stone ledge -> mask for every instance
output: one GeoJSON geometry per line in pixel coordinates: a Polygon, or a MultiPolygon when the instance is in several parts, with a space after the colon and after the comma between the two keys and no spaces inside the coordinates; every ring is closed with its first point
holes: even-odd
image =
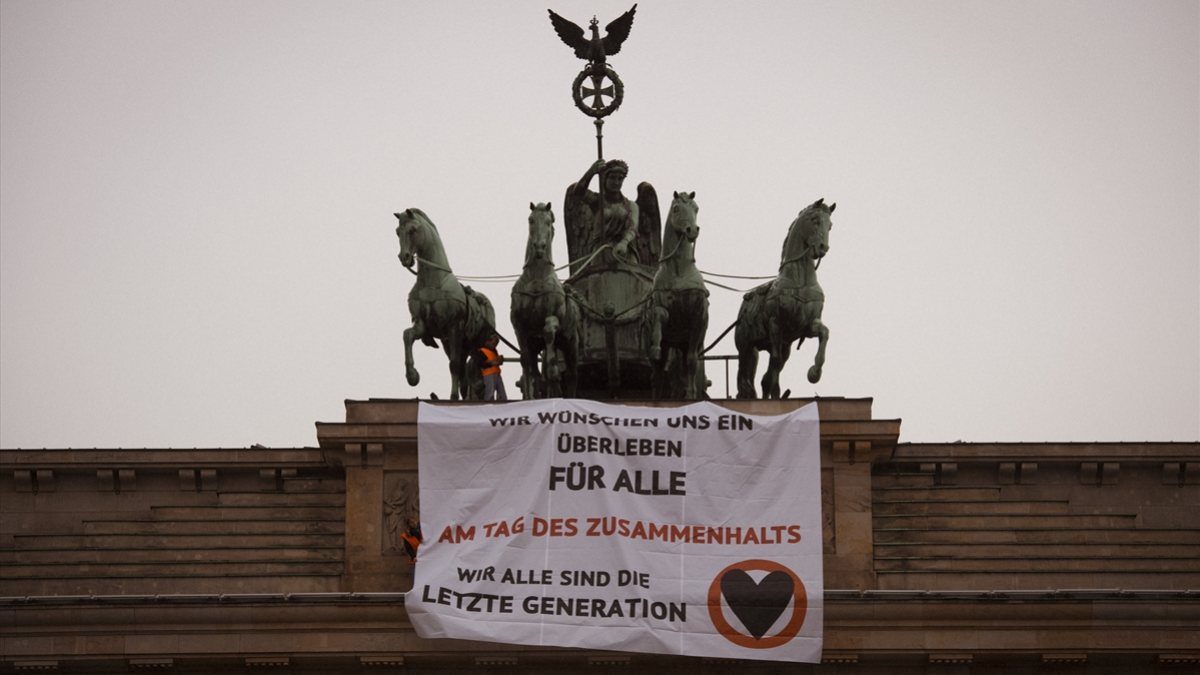
{"type": "MultiPolygon", "coordinates": [[[[749,414],[766,415],[784,414],[815,401],[818,405],[820,419],[871,420],[873,398],[820,397],[779,400],[747,399],[709,399],[710,402],[728,409],[749,414]]],[[[483,402],[448,401],[438,400],[372,398],[364,400],[345,399],[346,422],[352,424],[375,423],[416,423],[418,404],[422,402],[445,406],[465,406],[484,405],[483,402]]],[[[657,401],[630,400],[614,402],[618,405],[673,408],[691,404],[687,401],[657,401]]]]}
{"type": "MultiPolygon", "coordinates": [[[[402,655],[407,666],[502,657],[519,657],[519,664],[552,663],[564,666],[587,666],[589,658],[607,656],[604,652],[550,648],[510,648],[492,643],[417,639],[402,608],[403,594],[318,593],[169,596],[92,596],[41,598],[0,598],[0,650],[6,661],[125,659],[136,642],[138,658],[180,660],[179,644],[213,645],[187,657],[287,659],[295,666],[305,659],[352,658],[376,653],[388,661],[402,655]],[[238,635],[237,645],[226,649],[226,639],[238,635]]],[[[1200,640],[1192,629],[1200,618],[1200,591],[1124,591],[1117,589],[1087,589],[1034,592],[891,592],[832,589],[826,592],[826,648],[831,655],[861,659],[859,663],[895,656],[897,648],[916,658],[970,654],[975,658],[1039,658],[1043,655],[1134,655],[1155,659],[1163,654],[1182,663],[1200,653],[1200,640]],[[928,637],[931,622],[944,627],[936,639],[928,637]]],[[[630,655],[633,666],[668,662],[672,657],[630,655]]]]}
{"type": "Polygon", "coordinates": [[[1117,461],[1140,462],[1200,462],[1200,442],[1159,442],[1137,443],[1107,442],[1065,442],[1061,443],[1029,442],[1025,443],[902,443],[897,445],[894,453],[887,461],[891,463],[958,462],[1063,462],[1067,463],[1117,461]]]}
{"type": "Polygon", "coordinates": [[[0,449],[0,471],[40,469],[123,469],[150,470],[168,468],[191,470],[200,467],[207,469],[264,467],[282,466],[287,467],[322,467],[326,465],[323,452],[318,448],[286,448],[138,449],[0,449]]]}
{"type": "MultiPolygon", "coordinates": [[[[390,447],[406,445],[416,449],[417,425],[413,423],[335,423],[317,422],[317,433],[321,448],[336,453],[346,453],[346,445],[373,444],[390,447]]],[[[859,421],[822,419],[820,423],[822,439],[837,438],[851,441],[872,443],[877,446],[889,448],[899,434],[900,420],[869,420],[859,421]]],[[[872,454],[864,451],[857,459],[861,461],[871,461],[872,454]]],[[[356,467],[359,462],[356,458],[342,462],[356,467]]]]}
{"type": "MultiPolygon", "coordinates": [[[[1165,601],[1178,601],[1196,604],[1200,611],[1200,589],[1177,589],[1065,588],[1033,590],[943,590],[825,589],[824,596],[825,603],[868,602],[902,603],[907,602],[980,602],[984,603],[1033,602],[1090,602],[1151,603],[1165,601]]],[[[70,595],[24,596],[0,596],[0,608],[18,607],[172,605],[195,606],[297,605],[350,606],[373,605],[404,605],[406,592],[330,592],[326,593],[242,593],[190,594],[70,595]]]]}

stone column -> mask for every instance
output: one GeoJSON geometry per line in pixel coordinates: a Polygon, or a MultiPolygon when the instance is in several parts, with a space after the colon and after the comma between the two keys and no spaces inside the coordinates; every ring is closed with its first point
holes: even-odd
{"type": "Polygon", "coordinates": [[[383,532],[383,456],[382,445],[377,443],[357,444],[346,444],[345,465],[346,498],[345,515],[345,565],[344,590],[352,592],[395,590],[382,587],[391,585],[379,577],[383,574],[381,552],[383,532]]]}
{"type": "Polygon", "coordinates": [[[825,586],[829,589],[852,589],[861,590],[877,588],[873,562],[872,501],[871,484],[871,460],[872,446],[869,441],[822,440],[823,491],[832,491],[832,519],[826,514],[826,526],[833,526],[832,551],[826,548],[825,565],[825,586]]]}

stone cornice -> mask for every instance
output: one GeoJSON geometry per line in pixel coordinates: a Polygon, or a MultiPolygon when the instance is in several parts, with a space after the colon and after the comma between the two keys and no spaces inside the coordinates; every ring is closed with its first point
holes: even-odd
{"type": "Polygon", "coordinates": [[[894,462],[1010,462],[1014,461],[1055,462],[1115,461],[1126,462],[1200,462],[1200,443],[1184,442],[1135,443],[1101,442],[1078,443],[1066,442],[1062,443],[905,443],[897,445],[894,454],[887,459],[894,462]]]}
{"type": "Polygon", "coordinates": [[[325,466],[325,459],[320,448],[150,449],[68,449],[0,449],[0,470],[27,469],[31,468],[52,469],[122,468],[153,469],[189,468],[199,466],[214,468],[239,468],[325,466]]]}
{"type": "MultiPolygon", "coordinates": [[[[213,636],[272,630],[271,652],[298,659],[390,652],[411,660],[443,665],[494,652],[521,652],[521,660],[547,658],[560,665],[586,661],[595,651],[421,639],[415,635],[404,611],[402,593],[316,593],[300,594],[137,596],[79,596],[0,598],[0,643],[5,659],[99,659],[124,657],[132,640],[140,656],[172,658],[179,644],[203,644],[213,636]]],[[[957,653],[986,657],[1001,654],[1010,659],[1023,651],[1040,656],[1042,636],[1054,636],[1055,653],[1146,655],[1166,653],[1198,655],[1194,626],[1200,623],[1200,591],[1132,591],[1113,589],[1002,592],[826,590],[825,597],[825,653],[894,659],[904,654],[936,655],[946,645],[954,645],[957,653]]],[[[208,657],[262,657],[250,641],[239,648],[222,647],[208,657]]],[[[671,658],[631,653],[627,658],[641,662],[671,658]]]]}

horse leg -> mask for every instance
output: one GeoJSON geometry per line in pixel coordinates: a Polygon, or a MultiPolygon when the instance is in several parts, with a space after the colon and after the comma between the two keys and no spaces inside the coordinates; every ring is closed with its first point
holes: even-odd
{"type": "Polygon", "coordinates": [[[763,393],[763,399],[779,399],[781,396],[781,391],[779,383],[780,374],[788,356],[786,351],[777,357],[773,352],[770,356],[767,369],[762,381],[763,393]]]}
{"type": "Polygon", "coordinates": [[[521,383],[522,397],[527,400],[538,398],[538,358],[537,351],[530,340],[520,326],[515,326],[517,345],[520,352],[520,361],[522,370],[521,383]]]}
{"type": "Polygon", "coordinates": [[[778,328],[775,321],[768,321],[768,337],[767,341],[768,363],[761,382],[762,394],[763,399],[778,398],[778,390],[779,358],[778,354],[779,350],[777,345],[779,341],[778,328]]]}
{"type": "Polygon", "coordinates": [[[762,381],[763,399],[780,399],[779,376],[789,356],[788,348],[791,340],[785,340],[780,326],[775,322],[770,322],[769,327],[769,349],[770,357],[767,369],[762,381]]]}
{"type": "Polygon", "coordinates": [[[406,377],[408,384],[415,387],[419,384],[420,378],[419,372],[415,369],[412,348],[414,341],[419,339],[423,339],[425,328],[422,321],[416,320],[411,327],[403,331],[403,340],[404,344],[406,377]]]}
{"type": "Polygon", "coordinates": [[[565,311],[562,329],[564,347],[562,351],[564,368],[564,393],[566,397],[574,398],[577,393],[577,364],[579,340],[578,333],[579,322],[578,313],[578,308],[574,306],[568,301],[565,311]]]}
{"type": "Polygon", "coordinates": [[[737,399],[756,399],[756,393],[754,383],[758,362],[758,356],[759,350],[751,343],[736,344],[741,341],[735,339],[736,349],[738,354],[737,383],[737,399]]]}
{"type": "Polygon", "coordinates": [[[562,367],[557,349],[555,345],[557,335],[559,328],[559,320],[556,315],[552,314],[545,317],[542,336],[545,345],[544,352],[544,368],[543,375],[546,381],[547,397],[561,397],[561,383],[562,367]]]}
{"type": "Polygon", "coordinates": [[[697,361],[694,373],[694,380],[696,388],[696,398],[699,399],[707,398],[708,382],[705,369],[704,356],[704,339],[707,334],[708,322],[708,308],[706,300],[702,317],[700,329],[696,335],[696,345],[695,350],[697,361]]]}
{"type": "Polygon", "coordinates": [[[459,388],[460,394],[463,400],[484,400],[484,384],[481,370],[472,368],[473,363],[472,354],[475,348],[472,343],[464,339],[461,343],[461,349],[457,358],[461,369],[461,376],[459,388]]]}
{"type": "Polygon", "coordinates": [[[661,351],[660,358],[652,362],[652,399],[673,399],[679,396],[677,387],[673,377],[673,372],[677,370],[678,356],[675,349],[669,345],[663,345],[661,351]]]}
{"type": "Polygon", "coordinates": [[[701,381],[702,373],[701,364],[703,345],[703,339],[707,329],[707,309],[701,313],[699,325],[689,334],[685,350],[685,398],[689,400],[696,400],[701,398],[700,393],[703,388],[701,381]]]}
{"type": "Polygon", "coordinates": [[[662,328],[669,318],[669,311],[660,305],[653,305],[648,308],[645,327],[646,345],[646,353],[651,365],[651,393],[653,399],[667,398],[670,394],[668,384],[669,376],[667,372],[669,354],[665,353],[662,343],[662,328]]]}
{"type": "Polygon", "coordinates": [[[462,342],[462,338],[457,330],[443,339],[443,348],[448,360],[448,365],[451,382],[450,400],[455,401],[465,397],[466,392],[464,378],[464,358],[462,342]]]}
{"type": "Polygon", "coordinates": [[[817,383],[820,379],[822,372],[822,367],[825,360],[825,353],[826,345],[829,335],[829,329],[821,322],[817,320],[814,325],[814,331],[819,341],[817,352],[814,361],[814,365],[809,368],[807,376],[810,383],[817,383]]]}
{"type": "Polygon", "coordinates": [[[681,353],[682,368],[681,377],[683,388],[683,398],[686,400],[694,400],[697,398],[696,393],[696,366],[698,361],[696,352],[690,344],[680,351],[681,353]]]}
{"type": "Polygon", "coordinates": [[[577,340],[564,340],[564,349],[562,350],[564,367],[564,378],[563,395],[569,398],[574,398],[577,393],[577,351],[578,347],[577,340]]]}
{"type": "Polygon", "coordinates": [[[661,345],[662,337],[662,326],[669,318],[669,313],[663,306],[650,306],[647,327],[647,355],[650,361],[657,362],[662,358],[662,349],[661,345]]]}

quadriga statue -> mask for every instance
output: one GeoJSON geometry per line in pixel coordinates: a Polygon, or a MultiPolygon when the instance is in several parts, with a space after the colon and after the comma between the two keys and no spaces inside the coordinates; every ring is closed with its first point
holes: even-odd
{"type": "Polygon", "coordinates": [[[759,351],[767,351],[770,357],[768,367],[761,381],[763,398],[780,398],[779,375],[788,358],[791,344],[795,340],[816,337],[819,342],[814,364],[807,372],[808,381],[815,383],[820,380],[829,331],[821,320],[825,295],[815,275],[820,261],[829,249],[829,232],[832,226],[830,217],[837,204],[827,205],[820,199],[802,210],[790,226],[783,247],[782,257],[776,278],[746,293],[740,308],[735,333],[735,343],[738,354],[737,389],[739,398],[755,398],[754,378],[756,374],[759,351]]]}
{"type": "Polygon", "coordinates": [[[473,397],[476,388],[473,383],[480,375],[466,368],[467,358],[494,332],[494,310],[486,296],[462,285],[452,272],[438,230],[425,213],[418,208],[411,208],[395,215],[399,222],[396,232],[400,243],[400,262],[411,271],[415,264],[416,281],[408,296],[408,305],[413,324],[403,332],[405,355],[406,379],[411,386],[416,386],[421,378],[413,362],[412,345],[416,339],[436,349],[439,338],[448,359],[451,382],[450,400],[473,397]]]}

